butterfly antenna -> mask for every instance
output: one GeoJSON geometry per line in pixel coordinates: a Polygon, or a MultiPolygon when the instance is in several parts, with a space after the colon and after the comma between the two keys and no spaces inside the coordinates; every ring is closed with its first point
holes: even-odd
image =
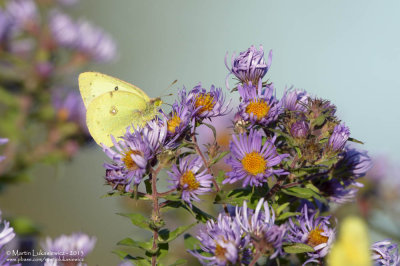
{"type": "MultiPolygon", "coordinates": [[[[169,90],[172,86],[176,84],[178,80],[177,79],[175,80],[165,89],[163,90],[165,91],[169,90]]],[[[173,96],[173,95],[171,92],[170,94],[166,94],[161,97],[173,96]]]]}

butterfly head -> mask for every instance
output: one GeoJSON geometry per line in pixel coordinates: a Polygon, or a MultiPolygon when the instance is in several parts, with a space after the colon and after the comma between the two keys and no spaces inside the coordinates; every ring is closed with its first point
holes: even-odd
{"type": "Polygon", "coordinates": [[[163,102],[160,97],[156,97],[158,98],[154,98],[150,100],[150,104],[151,103],[156,107],[160,107],[163,103],[163,102]]]}

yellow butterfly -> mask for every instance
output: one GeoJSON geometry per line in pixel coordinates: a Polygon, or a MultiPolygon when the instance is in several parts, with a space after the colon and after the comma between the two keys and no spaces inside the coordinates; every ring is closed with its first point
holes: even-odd
{"type": "Polygon", "coordinates": [[[101,143],[110,147],[113,146],[110,136],[111,134],[117,139],[125,133],[128,126],[142,126],[156,116],[162,103],[161,98],[151,98],[143,91],[134,85],[110,76],[96,72],[84,72],[79,75],[79,88],[87,111],[86,116],[86,122],[90,133],[94,140],[100,145],[101,143]]]}

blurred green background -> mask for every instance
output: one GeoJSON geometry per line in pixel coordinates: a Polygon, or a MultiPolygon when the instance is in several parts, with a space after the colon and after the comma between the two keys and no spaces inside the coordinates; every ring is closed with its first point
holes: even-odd
{"type": "MultiPolygon", "coordinates": [[[[92,70],[100,71],[133,83],[144,90],[152,97],[171,93],[165,90],[173,80],[178,79],[178,84],[174,88],[185,86],[190,88],[201,81],[207,88],[211,83],[224,88],[227,71],[224,64],[225,53],[245,50],[251,45],[263,45],[265,50],[273,49],[274,54],[271,68],[267,75],[276,85],[278,98],[282,95],[284,89],[293,85],[306,90],[311,94],[332,100],[337,106],[339,116],[349,126],[353,137],[365,141],[364,148],[370,151],[370,155],[385,154],[393,161],[400,161],[398,133],[400,129],[400,112],[398,108],[400,96],[400,82],[398,73],[400,64],[399,1],[319,1],[186,1],[182,0],[156,1],[122,0],[82,0],[73,11],[75,16],[88,18],[111,33],[118,44],[119,59],[114,63],[106,66],[93,66],[92,70]]],[[[38,167],[35,181],[8,188],[0,197],[1,210],[11,216],[27,216],[42,226],[43,232],[52,237],[79,231],[96,236],[98,240],[95,248],[88,258],[89,265],[116,265],[120,259],[111,253],[117,241],[127,236],[138,235],[128,220],[114,214],[127,209],[117,198],[100,198],[110,189],[104,185],[102,163],[106,160],[100,148],[94,144],[85,148],[70,162],[56,167],[38,167]]],[[[168,97],[165,102],[173,103],[175,97],[168,97]]]]}

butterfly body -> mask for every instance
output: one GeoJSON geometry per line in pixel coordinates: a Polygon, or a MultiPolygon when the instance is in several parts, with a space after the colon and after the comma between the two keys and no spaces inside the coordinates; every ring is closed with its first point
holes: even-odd
{"type": "Polygon", "coordinates": [[[109,146],[113,146],[111,139],[111,135],[117,139],[124,134],[128,126],[142,126],[157,115],[162,103],[161,98],[156,98],[152,99],[140,89],[134,85],[110,76],[101,73],[93,72],[85,72],[79,75],[79,86],[82,98],[87,109],[86,120],[89,131],[95,141],[99,144],[103,144],[109,146]]]}

